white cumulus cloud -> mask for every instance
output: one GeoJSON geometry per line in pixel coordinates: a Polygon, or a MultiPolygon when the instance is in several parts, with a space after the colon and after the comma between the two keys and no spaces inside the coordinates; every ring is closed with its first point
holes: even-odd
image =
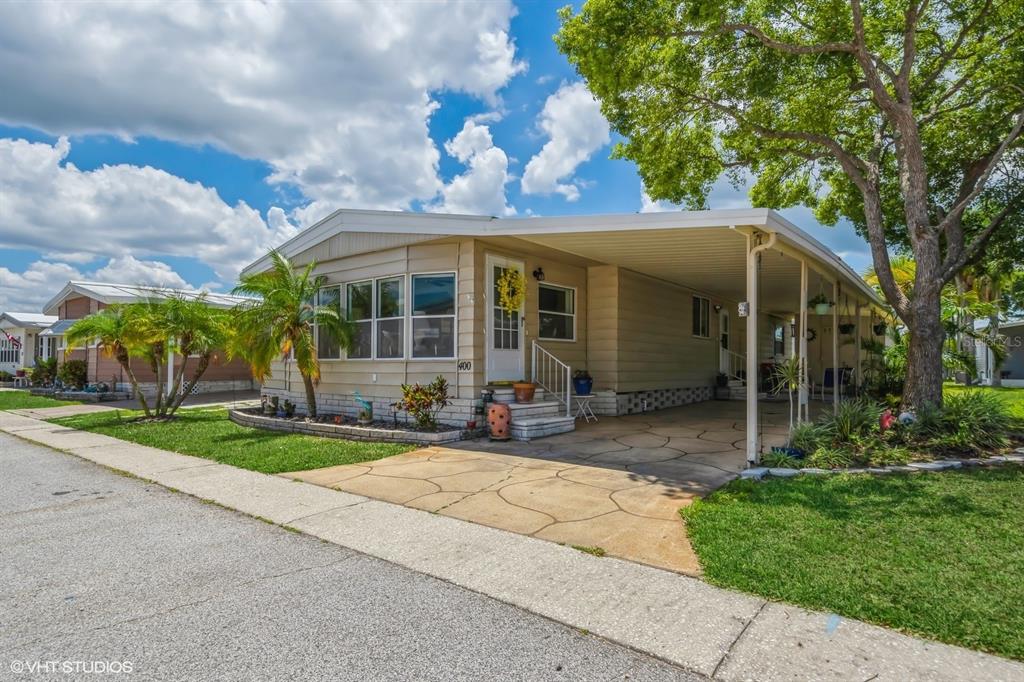
{"type": "Polygon", "coordinates": [[[0,138],[0,248],[32,249],[48,254],[52,259],[76,262],[108,257],[167,255],[194,257],[211,267],[223,279],[232,281],[239,269],[296,232],[280,210],[271,210],[269,225],[256,210],[241,201],[232,206],[224,202],[215,190],[148,166],[114,165],[83,171],[64,160],[71,147],[65,137],[53,145],[0,138]]]}
{"type": "Polygon", "coordinates": [[[507,216],[514,215],[517,211],[506,201],[505,186],[510,180],[508,169],[509,160],[504,151],[494,145],[488,126],[479,125],[472,120],[467,120],[463,128],[456,136],[445,143],[446,152],[468,167],[466,172],[457,176],[443,188],[441,201],[432,208],[441,212],[507,216]]]}
{"type": "Polygon", "coordinates": [[[176,2],[4,3],[0,9],[0,122],[34,127],[56,134],[107,133],[129,138],[145,135],[186,143],[209,143],[241,156],[268,161],[272,168],[271,182],[296,183],[307,199],[318,201],[320,214],[341,206],[407,208],[412,201],[432,201],[443,187],[438,175],[439,151],[428,134],[428,119],[437,106],[431,95],[446,90],[466,93],[500,109],[499,90],[527,66],[517,58],[508,30],[515,10],[510,0],[485,2],[176,2]]]}
{"type": "Polygon", "coordinates": [[[562,85],[555,93],[548,97],[538,119],[538,128],[549,138],[540,151],[527,163],[521,182],[521,189],[524,194],[543,194],[560,193],[569,201],[576,201],[580,197],[579,182],[572,177],[579,165],[590,159],[591,155],[610,141],[609,124],[602,114],[598,103],[582,82],[562,85]]]}

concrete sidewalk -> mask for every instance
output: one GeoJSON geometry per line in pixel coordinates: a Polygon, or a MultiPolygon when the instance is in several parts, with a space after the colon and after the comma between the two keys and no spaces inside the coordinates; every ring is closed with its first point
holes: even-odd
{"type": "Polygon", "coordinates": [[[284,479],[52,425],[21,415],[0,412],[1,430],[155,482],[433,576],[661,658],[698,673],[724,680],[818,679],[853,680],[1024,680],[1024,664],[972,651],[906,636],[883,628],[720,589],[693,578],[612,558],[597,558],[557,544],[330,489],[284,479]]]}

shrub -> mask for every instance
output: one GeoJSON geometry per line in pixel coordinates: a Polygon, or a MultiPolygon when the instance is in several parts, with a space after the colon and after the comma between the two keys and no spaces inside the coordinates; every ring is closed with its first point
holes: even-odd
{"type": "Polygon", "coordinates": [[[1007,446],[1009,433],[1013,424],[1013,419],[1004,403],[993,394],[980,391],[966,391],[947,396],[941,415],[941,434],[933,438],[931,444],[935,447],[958,450],[981,451],[1001,449],[1007,446]]]}
{"type": "Polygon", "coordinates": [[[445,378],[439,375],[434,381],[425,386],[418,383],[413,385],[402,384],[403,398],[397,402],[398,408],[407,411],[413,417],[420,428],[431,430],[437,430],[437,414],[451,402],[448,392],[448,384],[445,378]]]}
{"type": "Polygon", "coordinates": [[[784,452],[773,450],[761,458],[761,465],[766,467],[777,468],[800,468],[803,464],[794,457],[784,452]]]}
{"type": "Polygon", "coordinates": [[[879,418],[883,409],[871,399],[864,397],[840,402],[833,412],[822,416],[819,423],[820,427],[837,443],[846,443],[853,442],[878,430],[879,418]]]}
{"type": "Polygon", "coordinates": [[[47,386],[52,384],[57,375],[57,359],[53,357],[45,360],[37,359],[35,365],[32,369],[30,377],[33,385],[42,386],[47,386]]]}
{"type": "Polygon", "coordinates": [[[805,460],[808,467],[827,469],[847,467],[853,462],[853,457],[849,451],[837,448],[826,446],[822,446],[818,448],[805,460]]]}
{"type": "Polygon", "coordinates": [[[877,447],[873,447],[866,451],[865,463],[874,467],[880,467],[898,465],[906,465],[912,458],[912,454],[908,449],[902,446],[888,444],[880,441],[877,447]]]}
{"type": "Polygon", "coordinates": [[[0,381],[4,382],[13,381],[13,376],[10,372],[4,371],[0,371],[0,381]]]}
{"type": "Polygon", "coordinates": [[[800,450],[807,454],[812,453],[827,440],[827,434],[816,424],[809,422],[803,422],[794,426],[790,436],[790,446],[800,450]]]}
{"type": "Polygon", "coordinates": [[[66,360],[58,371],[58,377],[64,385],[79,390],[83,389],[87,382],[87,364],[85,360],[66,360]]]}

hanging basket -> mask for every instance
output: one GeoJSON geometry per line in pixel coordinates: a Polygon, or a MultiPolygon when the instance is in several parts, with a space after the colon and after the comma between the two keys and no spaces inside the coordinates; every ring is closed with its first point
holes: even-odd
{"type": "Polygon", "coordinates": [[[823,303],[816,303],[813,307],[816,315],[823,316],[821,315],[826,315],[830,312],[831,304],[827,302],[823,303]]]}
{"type": "Polygon", "coordinates": [[[886,332],[886,323],[876,323],[872,328],[875,335],[878,336],[883,336],[886,332]]]}
{"type": "Polygon", "coordinates": [[[851,323],[843,323],[838,326],[839,330],[841,334],[849,335],[853,333],[855,328],[855,324],[851,323]]]}

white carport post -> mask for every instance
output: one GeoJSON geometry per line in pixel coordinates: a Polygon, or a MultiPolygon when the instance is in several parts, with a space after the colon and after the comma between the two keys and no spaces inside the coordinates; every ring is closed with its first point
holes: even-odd
{"type": "Polygon", "coordinates": [[[799,373],[800,377],[798,399],[798,414],[803,416],[797,421],[809,420],[807,362],[808,296],[808,268],[805,260],[801,260],[799,327],[800,332],[799,341],[799,373]]]}
{"type": "Polygon", "coordinates": [[[757,360],[758,294],[757,262],[758,254],[754,247],[752,238],[748,233],[747,238],[746,278],[747,321],[746,326],[746,428],[746,458],[748,466],[754,466],[758,463],[759,457],[757,426],[758,393],[757,360]]]}
{"type": "Polygon", "coordinates": [[[839,288],[838,277],[833,283],[832,333],[832,356],[833,378],[833,406],[834,412],[838,410],[840,377],[838,364],[839,335],[838,324],[839,288]]]}
{"type": "Polygon", "coordinates": [[[860,393],[859,387],[861,383],[862,364],[861,351],[862,337],[861,304],[858,298],[855,308],[856,319],[855,328],[856,341],[855,344],[855,356],[854,385],[858,387],[855,394],[859,397],[860,393]]]}

